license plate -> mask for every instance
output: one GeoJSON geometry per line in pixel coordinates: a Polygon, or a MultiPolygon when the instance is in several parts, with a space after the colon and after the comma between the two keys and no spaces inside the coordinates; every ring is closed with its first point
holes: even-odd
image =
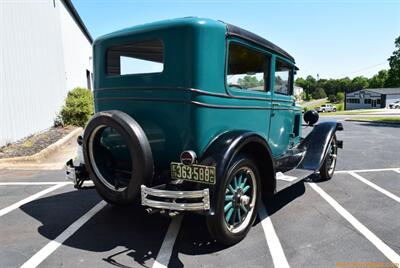
{"type": "Polygon", "coordinates": [[[215,184],[216,180],[216,168],[213,166],[206,166],[194,164],[190,165],[185,165],[181,163],[171,162],[171,177],[174,179],[180,179],[194,182],[210,184],[215,184]]]}

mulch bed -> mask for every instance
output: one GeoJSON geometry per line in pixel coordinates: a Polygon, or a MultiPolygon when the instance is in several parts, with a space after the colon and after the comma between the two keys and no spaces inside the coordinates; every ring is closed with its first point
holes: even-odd
{"type": "Polygon", "coordinates": [[[14,143],[9,144],[0,148],[0,158],[9,158],[21,156],[28,156],[33,155],[41,151],[65,136],[77,127],[66,126],[68,127],[53,127],[47,130],[30,136],[20,140],[14,143]]]}

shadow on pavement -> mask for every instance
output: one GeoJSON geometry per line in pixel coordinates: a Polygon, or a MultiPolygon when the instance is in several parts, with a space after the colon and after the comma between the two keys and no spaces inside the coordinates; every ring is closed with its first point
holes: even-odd
{"type": "MultiPolygon", "coordinates": [[[[178,238],[173,251],[169,265],[172,267],[183,267],[184,265],[179,258],[179,253],[182,253],[186,255],[196,255],[211,254],[229,248],[229,247],[219,244],[211,238],[207,230],[205,219],[203,216],[193,214],[185,216],[178,238]]],[[[272,197],[267,200],[263,200],[269,215],[272,215],[284,207],[291,202],[305,193],[305,181],[302,180],[280,191],[272,197]]],[[[257,217],[253,227],[259,224],[261,219],[257,217]]],[[[240,258],[240,256],[232,256],[232,258],[240,258]]],[[[244,241],[239,243],[245,243],[244,241]]]]}
{"type": "MultiPolygon", "coordinates": [[[[163,216],[157,214],[148,216],[142,208],[134,207],[116,207],[108,205],[87,222],[72,236],[64,242],[65,246],[82,250],[96,252],[104,252],[109,256],[103,256],[102,260],[118,267],[132,267],[132,261],[127,261],[126,258],[131,258],[137,263],[146,266],[146,262],[156,258],[167,230],[170,220],[163,216]],[[109,252],[116,248],[120,248],[118,252],[109,252]],[[126,261],[121,262],[121,258],[126,261]]],[[[38,227],[38,232],[49,240],[53,240],[69,226],[99,202],[100,198],[92,188],[84,191],[72,191],[39,199],[26,204],[21,207],[22,211],[41,222],[42,226],[38,227]]],[[[194,214],[187,214],[184,219],[171,258],[169,265],[175,267],[184,267],[183,263],[179,259],[178,254],[194,255],[211,254],[229,248],[219,244],[210,237],[205,222],[205,217],[194,214]]],[[[305,193],[304,179],[278,192],[274,197],[264,201],[269,215],[272,215],[300,196],[305,193]]],[[[255,226],[261,221],[257,219],[255,226]]]]}
{"type": "MultiPolygon", "coordinates": [[[[146,261],[151,259],[155,259],[160,248],[170,221],[169,219],[160,215],[147,215],[143,209],[135,207],[115,207],[107,205],[80,228],[76,233],[63,243],[65,246],[87,251],[100,252],[106,252],[111,255],[102,257],[104,261],[119,267],[132,267],[132,261],[126,260],[127,257],[144,266],[146,261]],[[117,253],[108,252],[118,247],[124,248],[117,253]],[[120,259],[124,259],[125,264],[119,262],[120,259]]],[[[82,191],[72,191],[39,199],[31,202],[21,207],[24,212],[41,222],[42,226],[37,229],[39,233],[50,240],[54,239],[76,220],[83,215],[101,200],[94,189],[82,191]]]]}

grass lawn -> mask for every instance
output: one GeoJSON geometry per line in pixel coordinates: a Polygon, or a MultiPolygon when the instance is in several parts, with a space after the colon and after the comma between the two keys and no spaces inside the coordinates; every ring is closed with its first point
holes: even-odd
{"type": "MultiPolygon", "coordinates": [[[[317,108],[321,106],[322,105],[326,104],[330,104],[336,107],[337,111],[341,111],[339,110],[343,109],[343,102],[337,103],[332,103],[328,101],[330,100],[324,99],[320,101],[311,105],[307,105],[307,102],[306,102],[299,104],[307,110],[312,110],[317,108]]],[[[330,113],[324,113],[327,114],[332,114],[330,113]]]]}
{"type": "Polygon", "coordinates": [[[396,123],[400,123],[400,117],[354,117],[356,118],[352,118],[348,119],[349,121],[354,120],[362,121],[373,122],[385,122],[396,123]]]}

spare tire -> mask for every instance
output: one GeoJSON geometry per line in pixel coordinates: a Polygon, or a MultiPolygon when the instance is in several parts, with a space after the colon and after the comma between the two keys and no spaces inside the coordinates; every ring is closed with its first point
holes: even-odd
{"type": "Polygon", "coordinates": [[[86,166],[90,176],[95,185],[98,192],[104,200],[110,203],[120,205],[133,203],[139,197],[141,184],[150,185],[153,177],[154,167],[151,149],[147,138],[143,130],[137,122],[127,114],[123,112],[115,110],[96,113],[89,122],[84,131],[83,144],[83,151],[86,166]]]}

